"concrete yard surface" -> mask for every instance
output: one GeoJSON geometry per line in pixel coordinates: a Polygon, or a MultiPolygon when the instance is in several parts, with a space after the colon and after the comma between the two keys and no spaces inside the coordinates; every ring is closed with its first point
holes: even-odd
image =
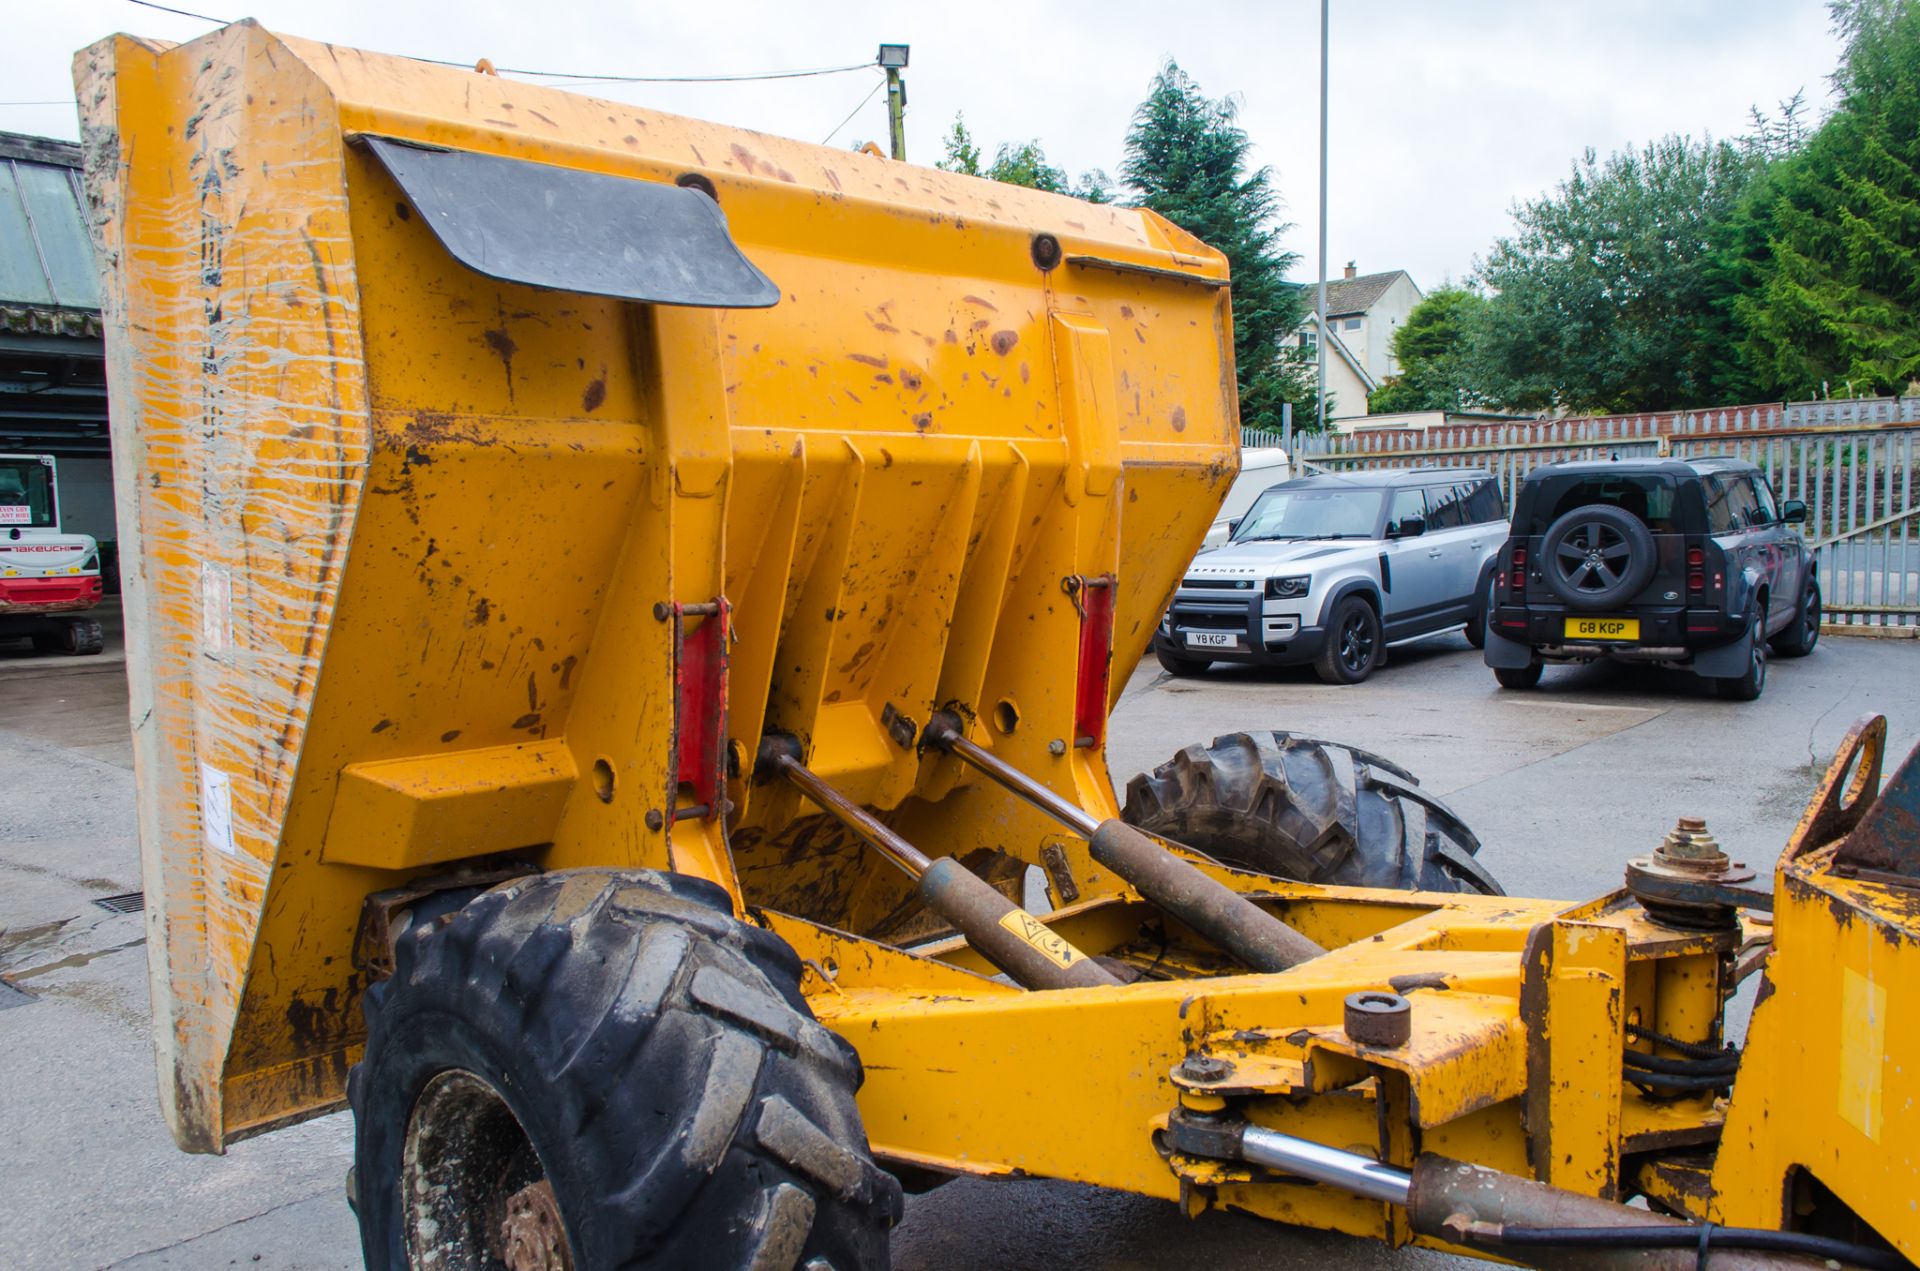
{"type": "MultiPolygon", "coordinates": [[[[140,889],[123,667],[112,658],[0,661],[0,973],[17,992],[0,987],[0,1141],[8,1145],[8,1183],[0,1192],[0,1266],[20,1271],[62,1268],[358,1267],[357,1231],[343,1195],[352,1128],[341,1114],[239,1144],[224,1157],[189,1156],[174,1149],[158,1114],[148,1019],[143,916],[114,914],[93,902],[140,889]]],[[[1114,719],[1109,752],[1117,782],[1167,759],[1179,745],[1235,730],[1284,729],[1372,748],[1411,769],[1480,833],[1483,859],[1511,892],[1576,900],[1616,888],[1626,859],[1652,850],[1679,814],[1701,815],[1732,856],[1765,869],[1783,845],[1837,742],[1857,715],[1878,709],[1891,719],[1889,769],[1920,739],[1920,642],[1828,638],[1809,660],[1774,662],[1766,696],[1754,704],[1723,703],[1690,677],[1608,666],[1549,670],[1537,692],[1504,693],[1457,634],[1394,650],[1388,667],[1364,686],[1324,688],[1306,671],[1219,670],[1198,679],[1171,679],[1150,660],[1134,673],[1114,719]]],[[[1443,1258],[1216,1213],[1191,1223],[1166,1203],[1043,1179],[998,1184],[966,1180],[912,1199],[894,1241],[894,1264],[905,1271],[976,1266],[1074,1268],[1427,1266],[1443,1258]]]]}

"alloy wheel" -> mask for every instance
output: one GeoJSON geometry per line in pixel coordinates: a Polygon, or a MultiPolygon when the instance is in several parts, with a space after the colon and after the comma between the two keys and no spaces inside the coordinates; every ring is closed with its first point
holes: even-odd
{"type": "Polygon", "coordinates": [[[1574,528],[1559,544],[1556,552],[1555,567],[1569,586],[1581,592],[1603,592],[1616,586],[1625,572],[1631,548],[1624,536],[1613,527],[1597,521],[1589,521],[1574,528]]]}
{"type": "Polygon", "coordinates": [[[1365,670],[1372,660],[1376,640],[1364,615],[1357,612],[1343,626],[1340,633],[1340,657],[1343,664],[1350,672],[1357,674],[1365,670]]]}

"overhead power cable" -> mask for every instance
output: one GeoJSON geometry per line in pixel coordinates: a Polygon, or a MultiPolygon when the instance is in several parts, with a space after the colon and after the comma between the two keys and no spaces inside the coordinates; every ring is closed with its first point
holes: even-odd
{"type": "Polygon", "coordinates": [[[229,25],[227,20],[218,18],[157,3],[152,0],[128,0],[129,3],[152,9],[222,25],[229,25]]]}
{"type": "Polygon", "coordinates": [[[823,140],[821,144],[825,145],[831,143],[836,135],[846,127],[886,84],[886,79],[877,80],[874,86],[861,100],[856,106],[823,140]]]}

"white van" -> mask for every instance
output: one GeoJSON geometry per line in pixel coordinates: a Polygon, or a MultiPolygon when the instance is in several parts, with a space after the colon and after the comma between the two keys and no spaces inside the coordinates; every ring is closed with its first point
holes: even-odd
{"type": "Polygon", "coordinates": [[[1241,455],[1241,469],[1204,541],[1204,548],[1218,547],[1228,540],[1234,523],[1246,514],[1260,494],[1273,485],[1288,480],[1292,474],[1289,456],[1282,448],[1246,448],[1241,455]]]}

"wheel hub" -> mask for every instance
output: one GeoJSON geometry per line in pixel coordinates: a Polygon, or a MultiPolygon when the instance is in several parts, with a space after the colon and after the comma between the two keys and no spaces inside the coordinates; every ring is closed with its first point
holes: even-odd
{"type": "Polygon", "coordinates": [[[502,1259],[509,1271],[571,1271],[571,1259],[558,1205],[550,1181],[543,1179],[522,1189],[506,1200],[506,1212],[500,1227],[502,1259]]]}
{"type": "Polygon", "coordinates": [[[409,1265],[437,1267],[445,1271],[476,1271],[504,1265],[510,1271],[571,1271],[570,1245],[556,1195],[526,1134],[498,1089],[474,1072],[450,1068],[431,1079],[417,1098],[408,1125],[400,1183],[409,1265]]]}

